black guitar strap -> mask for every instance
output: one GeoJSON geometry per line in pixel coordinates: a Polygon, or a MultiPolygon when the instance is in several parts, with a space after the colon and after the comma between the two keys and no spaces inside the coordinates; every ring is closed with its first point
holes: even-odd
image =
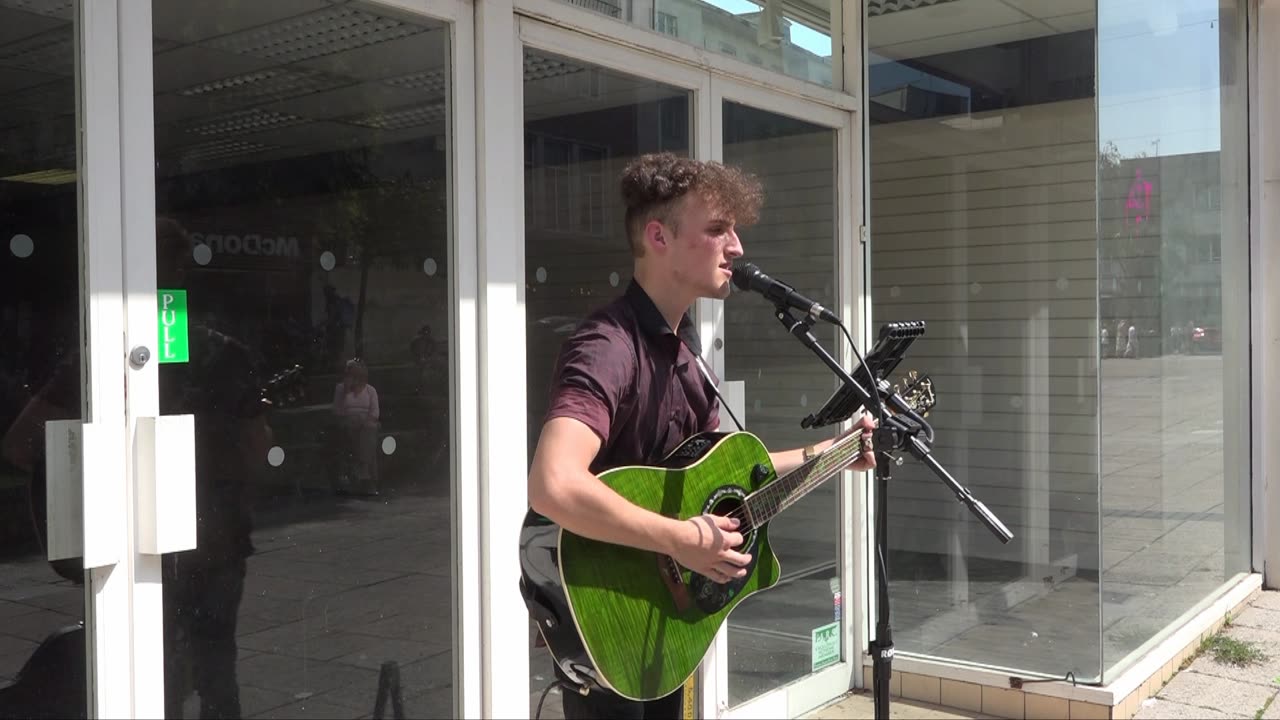
{"type": "Polygon", "coordinates": [[[696,353],[693,353],[697,364],[705,379],[722,406],[726,410],[737,427],[739,431],[744,431],[745,429],[720,391],[714,378],[702,357],[696,353]]]}

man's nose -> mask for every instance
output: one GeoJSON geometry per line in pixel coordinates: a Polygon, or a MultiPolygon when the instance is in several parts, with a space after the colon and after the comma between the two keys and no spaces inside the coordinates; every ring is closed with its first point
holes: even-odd
{"type": "Polygon", "coordinates": [[[744,252],[740,239],[736,232],[730,231],[730,239],[725,249],[726,255],[732,259],[743,256],[744,252]]]}

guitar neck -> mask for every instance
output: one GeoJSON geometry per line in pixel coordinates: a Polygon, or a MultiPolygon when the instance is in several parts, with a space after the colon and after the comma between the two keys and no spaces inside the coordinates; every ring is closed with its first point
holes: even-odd
{"type": "Polygon", "coordinates": [[[862,449],[862,433],[852,433],[841,438],[827,450],[747,497],[746,505],[753,527],[760,527],[831,477],[837,475],[859,455],[862,449]]]}

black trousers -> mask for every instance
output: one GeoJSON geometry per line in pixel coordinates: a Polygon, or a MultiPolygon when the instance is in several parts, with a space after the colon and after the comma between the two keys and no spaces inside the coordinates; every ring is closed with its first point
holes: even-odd
{"type": "Polygon", "coordinates": [[[562,693],[562,703],[564,718],[570,720],[606,719],[611,720],[679,720],[682,716],[683,702],[683,688],[663,698],[644,702],[631,701],[610,692],[595,690],[584,696],[570,688],[563,688],[562,693]]]}

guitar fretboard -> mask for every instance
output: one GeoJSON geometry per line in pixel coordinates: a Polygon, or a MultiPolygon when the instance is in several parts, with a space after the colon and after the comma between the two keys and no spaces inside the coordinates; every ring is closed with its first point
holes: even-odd
{"type": "Polygon", "coordinates": [[[748,496],[745,502],[752,524],[756,527],[762,526],[782,511],[786,509],[823,482],[837,474],[859,455],[862,449],[862,433],[852,433],[840,439],[827,450],[789,473],[748,496]]]}

